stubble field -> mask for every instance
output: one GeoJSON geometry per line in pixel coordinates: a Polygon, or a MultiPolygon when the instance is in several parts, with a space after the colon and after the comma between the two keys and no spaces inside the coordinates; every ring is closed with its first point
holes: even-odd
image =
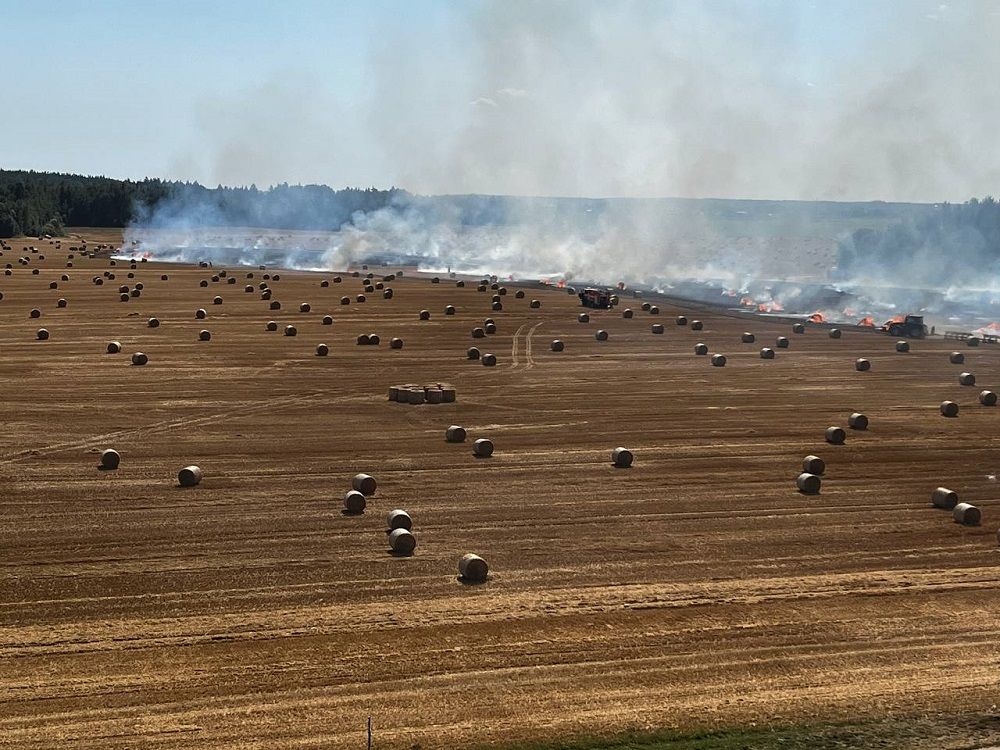
{"type": "MultiPolygon", "coordinates": [[[[228,267],[236,282],[198,283],[221,270],[140,262],[130,280],[128,262],[66,256],[74,243],[16,242],[0,261],[14,267],[0,282],[0,390],[4,406],[0,450],[0,747],[170,750],[363,747],[369,715],[379,748],[442,748],[659,727],[692,728],[937,712],[984,713],[998,700],[1000,608],[999,491],[1000,409],[979,406],[978,391],[1000,387],[1000,347],[928,340],[899,355],[888,336],[850,329],[837,341],[819,326],[795,336],[785,321],[689,309],[661,300],[655,317],[625,293],[620,307],[578,324],[579,300],[557,289],[510,287],[499,313],[490,310],[490,294],[409,273],[358,304],[362,280],[342,271],[322,274],[228,267]],[[389,385],[454,383],[456,404],[403,405],[386,400],[389,385]],[[396,507],[411,513],[418,545],[412,558],[389,554],[384,515],[396,507]],[[940,484],[982,509],[983,525],[965,528],[928,502],[940,484]],[[362,517],[343,515],[342,496],[359,470],[376,476],[380,486],[362,517]],[[807,453],[827,462],[821,495],[802,495],[794,483],[807,453]],[[468,551],[487,558],[492,574],[482,586],[458,581],[457,559],[468,551]],[[838,447],[824,443],[824,429],[863,411],[872,423],[838,447]],[[178,488],[176,472],[191,463],[205,471],[200,487],[178,488]],[[618,445],[636,453],[632,469],[614,469],[609,454],[618,445]],[[722,369],[692,351],[698,340],[729,358],[722,369]],[[498,356],[495,369],[465,359],[473,344],[498,356]],[[117,472],[95,468],[104,447],[123,455],[117,472]],[[471,440],[492,438],[494,457],[474,459],[471,440]],[[498,333],[473,341],[469,330],[494,317],[498,333]],[[758,356],[779,334],[792,340],[769,361],[758,356]],[[258,287],[264,273],[282,310],[270,310],[258,287]],[[120,303],[118,285],[143,283],[142,296],[120,303]],[[469,430],[465,445],[444,442],[451,423],[469,430]],[[958,419],[939,416],[944,398],[961,404],[958,419]],[[705,322],[703,332],[674,324],[680,314],[705,322]],[[373,331],[380,346],[357,346],[356,336],[373,331]],[[959,386],[963,370],[977,374],[977,387],[959,386]],[[871,372],[854,371],[857,356],[871,359],[871,372]],[[128,361],[137,350],[150,356],[144,368],[128,361]],[[952,349],[965,353],[965,365],[949,364],[952,349]],[[121,354],[104,353],[110,340],[123,342],[121,354]]],[[[372,267],[377,279],[398,269],[372,267]]]]}

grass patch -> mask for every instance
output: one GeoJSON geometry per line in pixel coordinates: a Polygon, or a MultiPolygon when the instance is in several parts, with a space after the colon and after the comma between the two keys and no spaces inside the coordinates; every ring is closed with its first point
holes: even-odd
{"type": "Polygon", "coordinates": [[[942,715],[886,719],[862,722],[756,728],[752,727],[696,731],[668,731],[624,734],[606,737],[587,737],[551,742],[536,741],[492,746],[494,750],[969,750],[1000,744],[1000,716],[948,716],[942,715]]]}

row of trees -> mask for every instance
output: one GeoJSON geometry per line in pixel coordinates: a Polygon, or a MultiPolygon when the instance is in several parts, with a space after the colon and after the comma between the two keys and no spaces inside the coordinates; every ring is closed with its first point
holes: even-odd
{"type": "Polygon", "coordinates": [[[211,189],[196,183],[171,182],[154,179],[135,181],[65,174],[0,170],[0,238],[19,235],[62,234],[65,226],[98,227],[124,227],[136,218],[155,223],[160,216],[177,218],[189,213],[194,221],[203,220],[219,226],[259,226],[294,229],[337,229],[357,211],[370,211],[385,207],[405,194],[399,190],[356,189],[334,190],[326,186],[281,184],[268,189],[219,187],[211,189]]]}
{"type": "Polygon", "coordinates": [[[843,279],[863,276],[937,287],[943,283],[985,283],[1000,275],[1000,203],[990,196],[982,200],[974,199],[962,204],[942,204],[933,211],[907,221],[896,223],[882,229],[859,229],[841,241],[838,250],[838,272],[843,279]]]}

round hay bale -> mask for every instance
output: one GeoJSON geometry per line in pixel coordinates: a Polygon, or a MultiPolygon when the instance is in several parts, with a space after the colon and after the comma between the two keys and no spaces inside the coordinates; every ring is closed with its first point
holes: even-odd
{"type": "Polygon", "coordinates": [[[342,283],[342,277],[338,276],[337,276],[333,278],[333,283],[338,284],[342,283]]]}
{"type": "Polygon", "coordinates": [[[619,468],[628,468],[632,465],[634,458],[633,452],[623,447],[617,447],[612,451],[611,458],[614,467],[619,468]]]}
{"type": "Polygon", "coordinates": [[[748,332],[744,332],[741,336],[742,343],[755,343],[755,334],[748,332]]]}
{"type": "Polygon", "coordinates": [[[633,310],[627,308],[622,310],[622,317],[625,319],[632,319],[634,316],[633,310]]]}
{"type": "Polygon", "coordinates": [[[217,275],[213,275],[210,280],[214,283],[218,283],[220,279],[221,278],[217,275]]]}
{"type": "Polygon", "coordinates": [[[501,299],[499,294],[495,294],[491,299],[491,303],[500,303],[501,299]]]}
{"type": "MultiPolygon", "coordinates": [[[[506,296],[508,292],[506,288],[507,287],[500,287],[497,291],[499,296],[506,296]]],[[[570,286],[569,290],[571,294],[575,293],[570,286]]]]}
{"type": "Polygon", "coordinates": [[[958,417],[959,407],[957,403],[950,401],[943,401],[940,405],[940,411],[943,416],[950,418],[958,417]]]}
{"type": "Polygon", "coordinates": [[[407,390],[407,403],[415,405],[419,405],[424,403],[426,399],[425,392],[422,388],[414,387],[407,390]]]}
{"type": "MultiPolygon", "coordinates": [[[[684,316],[678,316],[674,319],[677,326],[686,326],[688,323],[688,319],[684,316]]],[[[700,330],[699,328],[695,330],[700,330]]]]}
{"type": "Polygon", "coordinates": [[[377,334],[369,333],[368,336],[368,344],[372,346],[378,346],[380,343],[380,338],[377,334]]]}
{"type": "Polygon", "coordinates": [[[349,305],[351,301],[350,298],[345,296],[341,298],[340,303],[342,305],[349,305]]]}
{"type": "Polygon", "coordinates": [[[821,475],[825,473],[825,461],[822,459],[814,455],[808,455],[803,459],[802,466],[803,473],[804,472],[816,475],[821,475]]]}
{"type": "Polygon", "coordinates": [[[50,282],[49,287],[49,289],[57,289],[58,287],[58,282],[52,281],[54,282],[50,282]]]}
{"type": "Polygon", "coordinates": [[[406,511],[401,509],[396,509],[391,511],[387,515],[387,527],[389,531],[399,529],[412,530],[412,519],[406,511]]]}
{"type": "Polygon", "coordinates": [[[107,344],[106,352],[110,354],[116,354],[121,352],[122,346],[120,342],[116,341],[112,341],[107,344]]]}
{"type": "Polygon", "coordinates": [[[850,415],[848,419],[848,423],[850,428],[861,431],[867,430],[869,423],[868,417],[864,414],[855,412],[850,415]]]}
{"type": "Polygon", "coordinates": [[[278,325],[276,321],[268,321],[266,325],[266,331],[277,331],[278,325]]]}
{"type": "Polygon", "coordinates": [[[36,319],[40,317],[41,317],[41,313],[40,309],[36,308],[35,308],[31,310],[29,314],[30,318],[36,319]]]}
{"type": "Polygon", "coordinates": [[[357,336],[356,341],[357,345],[369,345],[370,342],[368,334],[361,334],[357,336]]]}
{"type": "Polygon", "coordinates": [[[477,291],[480,292],[484,292],[487,290],[487,286],[484,284],[479,284],[477,287],[477,291]]]}
{"type": "Polygon", "coordinates": [[[831,426],[826,429],[825,434],[826,443],[827,442],[834,445],[840,445],[844,444],[846,437],[846,433],[842,428],[835,426],[831,426]]]}
{"type": "Polygon", "coordinates": [[[287,325],[284,330],[284,335],[291,337],[297,335],[297,329],[291,325],[287,325]]]}
{"type": "Polygon", "coordinates": [[[60,308],[65,308],[67,305],[67,300],[63,298],[61,298],[57,300],[57,307],[60,308]]]}
{"type": "Polygon", "coordinates": [[[367,300],[366,299],[365,295],[361,294],[360,294],[356,296],[356,302],[359,303],[363,303],[367,300]]]}
{"type": "Polygon", "coordinates": [[[328,315],[326,315],[322,318],[321,323],[323,325],[331,325],[333,324],[333,320],[332,316],[328,315]]]}
{"type": "Polygon", "coordinates": [[[321,288],[328,288],[330,283],[329,281],[324,279],[325,280],[321,280],[320,285],[321,288]]]}
{"type": "Polygon", "coordinates": [[[490,322],[485,325],[485,331],[487,335],[495,335],[497,331],[497,327],[494,323],[490,322]]]}
{"type": "Polygon", "coordinates": [[[806,472],[802,472],[797,478],[796,483],[799,490],[802,494],[811,495],[815,495],[820,493],[822,481],[820,476],[806,472]]]}
{"type": "Polygon", "coordinates": [[[805,334],[805,327],[803,323],[794,323],[792,326],[793,333],[798,334],[805,334]]]}
{"type": "Polygon", "coordinates": [[[417,538],[406,529],[395,529],[389,533],[389,546],[392,550],[392,554],[407,557],[413,554],[413,550],[417,547],[417,538]]]}
{"type": "Polygon", "coordinates": [[[156,317],[152,317],[148,319],[147,324],[149,328],[159,328],[160,322],[156,317]]]}
{"type": "Polygon", "coordinates": [[[495,320],[492,318],[485,318],[483,322],[484,326],[489,325],[495,325],[495,320]]]}
{"type": "Polygon", "coordinates": [[[66,282],[70,281],[70,277],[68,275],[64,274],[61,277],[61,281],[66,282]]]}
{"type": "Polygon", "coordinates": [[[105,449],[101,454],[100,459],[99,468],[103,470],[115,470],[119,468],[121,458],[119,453],[113,449],[105,449]]]}
{"type": "Polygon", "coordinates": [[[213,304],[216,305],[222,305],[223,303],[223,298],[220,296],[215,296],[213,300],[213,304]]]}
{"type": "Polygon", "coordinates": [[[765,347],[760,350],[760,359],[775,359],[775,353],[773,349],[765,347]]]}
{"type": "Polygon", "coordinates": [[[421,310],[419,313],[419,321],[426,321],[430,320],[430,312],[427,310],[421,310]]]}
{"type": "Polygon", "coordinates": [[[699,320],[693,320],[690,325],[691,329],[695,331],[699,331],[703,330],[703,322],[699,320]]]}
{"type": "Polygon", "coordinates": [[[388,300],[393,298],[393,291],[390,287],[389,289],[385,289],[383,293],[383,298],[388,300]]]}
{"type": "Polygon", "coordinates": [[[481,583],[487,580],[489,572],[489,568],[485,560],[477,555],[471,553],[463,555],[460,559],[458,564],[459,576],[463,581],[470,583],[481,583]]]}
{"type": "Polygon", "coordinates": [[[402,349],[404,343],[402,339],[397,337],[395,337],[390,340],[390,348],[395,350],[402,349]]]}
{"type": "Polygon", "coordinates": [[[200,287],[206,287],[209,285],[207,280],[201,280],[199,284],[200,287]]]}
{"type": "Polygon", "coordinates": [[[436,276],[431,278],[431,283],[434,284],[439,284],[440,282],[440,278],[436,276]]]}
{"type": "Polygon", "coordinates": [[[455,307],[451,305],[446,305],[444,309],[444,315],[451,316],[455,315],[456,311],[455,307]]]}
{"type": "Polygon", "coordinates": [[[431,404],[438,404],[443,403],[443,393],[441,389],[435,385],[426,386],[424,390],[427,402],[431,404]]]}
{"type": "Polygon", "coordinates": [[[204,309],[197,309],[195,315],[196,319],[205,319],[207,316],[207,311],[204,309]]]}
{"type": "Polygon", "coordinates": [[[367,502],[365,496],[361,493],[355,490],[351,490],[345,493],[343,501],[345,512],[352,514],[362,514],[366,507],[367,502]]]}
{"type": "Polygon", "coordinates": [[[455,387],[449,384],[441,384],[442,399],[443,403],[455,403],[457,396],[457,391],[455,387]]]}
{"type": "Polygon", "coordinates": [[[47,329],[41,328],[36,332],[36,336],[37,340],[48,340],[50,335],[47,329]]]}
{"type": "Polygon", "coordinates": [[[495,355],[491,353],[484,353],[481,358],[482,365],[486,367],[494,367],[497,363],[497,359],[495,355]]]}
{"type": "Polygon", "coordinates": [[[694,350],[695,355],[708,355],[708,348],[706,344],[700,342],[695,345],[694,350]]]}
{"type": "Polygon", "coordinates": [[[595,332],[595,339],[598,341],[608,341],[608,332],[602,329],[595,332]]]}
{"type": "Polygon", "coordinates": [[[641,310],[648,313],[652,306],[651,303],[647,302],[643,302],[641,305],[641,310]]]}
{"type": "Polygon", "coordinates": [[[280,280],[280,275],[278,274],[274,274],[272,278],[272,280],[276,282],[280,280]]]}
{"type": "Polygon", "coordinates": [[[525,293],[523,290],[519,290],[515,292],[515,298],[519,299],[523,299],[525,297],[525,293]]]}
{"type": "Polygon", "coordinates": [[[354,490],[360,492],[366,496],[370,496],[374,495],[377,489],[377,482],[373,476],[363,473],[357,473],[352,479],[351,483],[354,490]]]}
{"type": "Polygon", "coordinates": [[[300,313],[309,313],[311,310],[311,305],[306,302],[301,302],[299,308],[300,313]]]}
{"type": "Polygon", "coordinates": [[[479,360],[481,356],[480,351],[477,347],[470,347],[467,351],[467,358],[470,360],[479,360]]]}
{"type": "Polygon", "coordinates": [[[141,290],[136,288],[137,289],[133,289],[130,293],[131,298],[137,298],[141,296],[141,290]]]}
{"type": "Polygon", "coordinates": [[[556,339],[551,342],[550,347],[551,351],[556,352],[560,352],[564,351],[564,342],[560,340],[556,339]]]}
{"type": "Polygon", "coordinates": [[[656,323],[651,325],[651,333],[659,335],[664,333],[664,328],[663,324],[656,323]]]}
{"type": "Polygon", "coordinates": [[[855,362],[855,369],[860,372],[867,371],[871,369],[871,363],[868,359],[862,358],[858,358],[855,362]]]}
{"type": "Polygon", "coordinates": [[[956,492],[944,487],[938,487],[931,493],[931,501],[933,506],[939,508],[947,510],[951,510],[958,504],[958,496],[956,492]]]}
{"type": "Polygon", "coordinates": [[[895,351],[899,353],[906,353],[910,351],[910,346],[909,342],[902,340],[895,342],[895,351]]]}
{"type": "Polygon", "coordinates": [[[959,381],[960,385],[967,386],[974,386],[976,381],[975,375],[971,373],[967,372],[962,372],[959,377],[959,381]]]}
{"type": "Polygon", "coordinates": [[[235,277],[230,277],[227,279],[227,283],[231,285],[235,285],[237,281],[235,277]]]}
{"type": "Polygon", "coordinates": [[[481,327],[476,327],[472,329],[471,335],[473,339],[485,338],[486,334],[485,329],[481,327]]]}
{"type": "Polygon", "coordinates": [[[989,390],[984,390],[979,393],[978,399],[981,405],[991,407],[997,405],[997,394],[989,390]]]}
{"type": "Polygon", "coordinates": [[[833,339],[838,339],[842,337],[842,330],[834,328],[829,331],[829,337],[833,339]]]}
{"type": "Polygon", "coordinates": [[[714,354],[711,358],[711,362],[712,366],[717,367],[725,367],[727,360],[725,356],[721,354],[714,354]]]}
{"type": "Polygon", "coordinates": [[[486,438],[480,438],[473,442],[473,455],[478,458],[487,458],[493,455],[494,449],[494,445],[492,441],[486,438]]]}
{"type": "Polygon", "coordinates": [[[141,352],[137,352],[132,355],[131,360],[132,365],[137,366],[145,366],[148,362],[148,357],[145,353],[141,352]]]}
{"type": "Polygon", "coordinates": [[[465,284],[465,282],[461,280],[456,282],[456,287],[460,288],[464,288],[465,284]]]}
{"type": "Polygon", "coordinates": [[[456,425],[451,425],[446,430],[446,442],[451,443],[462,443],[466,441],[467,433],[463,427],[456,425]]]}
{"type": "Polygon", "coordinates": [[[955,522],[963,525],[976,526],[980,525],[982,516],[981,512],[977,507],[970,504],[962,502],[955,505],[952,511],[955,522]]]}
{"type": "Polygon", "coordinates": [[[329,349],[328,345],[321,343],[316,346],[316,356],[321,357],[326,357],[329,353],[329,349]]]}
{"type": "Polygon", "coordinates": [[[649,314],[654,315],[659,315],[660,313],[660,309],[656,306],[654,305],[649,308],[649,314]]]}
{"type": "Polygon", "coordinates": [[[178,484],[183,487],[190,487],[198,485],[203,480],[203,471],[197,466],[191,465],[181,469],[178,473],[178,484]]]}
{"type": "Polygon", "coordinates": [[[789,348],[790,341],[787,337],[780,336],[776,338],[776,348],[789,348]]]}
{"type": "Polygon", "coordinates": [[[972,347],[979,347],[980,339],[976,337],[971,337],[966,340],[967,346],[972,347]]]}
{"type": "Polygon", "coordinates": [[[211,340],[212,335],[210,331],[204,329],[199,332],[198,339],[200,341],[206,342],[211,340]]]}
{"type": "Polygon", "coordinates": [[[578,323],[590,323],[590,318],[589,314],[585,313],[578,313],[578,323]]]}
{"type": "Polygon", "coordinates": [[[965,360],[965,357],[963,353],[956,351],[952,351],[949,356],[949,362],[952,364],[963,364],[965,360]]]}
{"type": "Polygon", "coordinates": [[[532,309],[538,309],[541,307],[541,303],[538,299],[534,299],[530,301],[529,307],[532,309]]]}

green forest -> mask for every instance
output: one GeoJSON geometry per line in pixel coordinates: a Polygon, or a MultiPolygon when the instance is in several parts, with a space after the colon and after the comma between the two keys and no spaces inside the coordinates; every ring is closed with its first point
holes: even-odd
{"type": "Polygon", "coordinates": [[[65,227],[124,227],[137,218],[155,222],[161,214],[167,218],[190,214],[193,221],[220,226],[250,226],[295,229],[336,229],[349,221],[355,212],[376,210],[405,195],[405,191],[349,188],[338,190],[319,185],[279,185],[260,191],[255,186],[207,188],[197,183],[173,182],[154,179],[135,181],[66,174],[0,170],[0,237],[50,235],[62,235],[65,227]]]}

